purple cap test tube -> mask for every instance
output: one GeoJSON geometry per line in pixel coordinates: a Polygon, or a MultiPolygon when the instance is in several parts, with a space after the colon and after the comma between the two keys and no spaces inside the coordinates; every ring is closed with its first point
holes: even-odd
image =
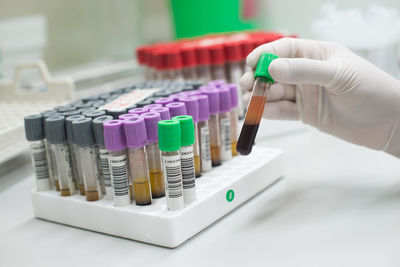
{"type": "Polygon", "coordinates": [[[156,112],[160,114],[161,120],[170,120],[171,116],[170,115],[169,108],[165,107],[161,107],[157,108],[153,108],[148,111],[151,112],[156,112]]]}
{"type": "Polygon", "coordinates": [[[209,105],[208,96],[206,95],[198,95],[200,96],[196,96],[196,98],[198,102],[199,117],[199,121],[207,121],[209,118],[209,105]]]}
{"type": "Polygon", "coordinates": [[[131,118],[124,120],[124,128],[126,139],[126,144],[128,148],[134,148],[132,149],[143,147],[147,144],[147,140],[146,127],[144,120],[141,116],[137,118],[131,118]]]}
{"type": "Polygon", "coordinates": [[[211,81],[207,84],[210,86],[216,87],[220,87],[225,84],[226,84],[226,81],[224,80],[215,80],[211,81]]]}
{"type": "Polygon", "coordinates": [[[156,112],[149,112],[141,115],[141,116],[144,120],[146,126],[147,136],[148,142],[151,143],[158,142],[158,121],[162,120],[161,119],[160,114],[156,112]]]}
{"type": "Polygon", "coordinates": [[[170,112],[171,118],[172,118],[176,116],[182,115],[186,115],[186,111],[185,104],[181,102],[173,102],[175,103],[170,103],[166,105],[167,109],[168,107],[170,112]]]}
{"type": "Polygon", "coordinates": [[[214,115],[219,113],[220,112],[219,108],[220,110],[219,90],[210,88],[206,90],[202,90],[202,94],[206,95],[208,96],[209,104],[209,111],[211,115],[214,115]]]}
{"type": "Polygon", "coordinates": [[[162,104],[148,104],[150,105],[145,105],[144,108],[147,108],[149,110],[153,108],[162,107],[162,104]]]}
{"type": "Polygon", "coordinates": [[[231,109],[231,100],[230,89],[226,87],[221,87],[218,89],[219,93],[220,113],[229,112],[231,109]]]}
{"type": "Polygon", "coordinates": [[[123,114],[118,117],[120,120],[124,120],[132,118],[139,118],[140,115],[138,114],[130,113],[126,113],[128,114],[123,114]]]}
{"type": "Polygon", "coordinates": [[[123,121],[121,120],[111,120],[103,123],[104,133],[105,145],[107,149],[107,150],[114,151],[122,150],[126,149],[125,135],[124,132],[123,125],[123,121]]]}
{"type": "Polygon", "coordinates": [[[133,114],[137,114],[139,115],[144,113],[148,111],[148,108],[144,107],[140,108],[134,108],[129,110],[128,113],[133,114]]]}
{"type": "Polygon", "coordinates": [[[171,98],[175,101],[179,101],[179,98],[183,96],[183,94],[181,93],[175,93],[177,94],[173,94],[168,97],[171,98]]]}
{"type": "Polygon", "coordinates": [[[163,104],[161,105],[166,106],[168,104],[173,102],[174,101],[173,98],[169,98],[169,97],[167,98],[162,98],[155,100],[155,103],[158,104],[163,104]]]}
{"type": "Polygon", "coordinates": [[[186,96],[190,96],[201,95],[201,91],[197,90],[193,90],[195,91],[187,91],[180,93],[181,95],[186,96]]]}
{"type": "Polygon", "coordinates": [[[181,102],[185,103],[186,111],[187,115],[189,115],[193,117],[193,122],[196,123],[199,121],[199,109],[198,102],[196,97],[192,97],[188,96],[186,97],[182,97],[178,100],[181,102]]]}
{"type": "Polygon", "coordinates": [[[226,86],[229,88],[230,92],[231,100],[231,104],[232,108],[236,108],[238,105],[238,100],[239,102],[238,95],[238,90],[237,85],[233,84],[227,84],[226,86]]]}

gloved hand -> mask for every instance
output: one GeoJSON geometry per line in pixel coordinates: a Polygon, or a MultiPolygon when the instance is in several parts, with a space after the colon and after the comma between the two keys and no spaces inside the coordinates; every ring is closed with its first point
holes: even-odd
{"type": "MultiPolygon", "coordinates": [[[[301,119],[304,123],[309,124],[324,132],[334,135],[347,141],[374,149],[381,150],[400,158],[400,82],[372,64],[358,56],[342,45],[332,43],[300,39],[284,38],[276,41],[259,46],[248,55],[247,64],[254,70],[261,54],[266,52],[275,54],[280,57],[272,62],[269,67],[269,73],[276,82],[271,88],[267,105],[264,111],[264,117],[270,119],[301,119]]],[[[242,76],[240,81],[241,87],[251,91],[254,80],[254,71],[249,71],[242,76]]]]}

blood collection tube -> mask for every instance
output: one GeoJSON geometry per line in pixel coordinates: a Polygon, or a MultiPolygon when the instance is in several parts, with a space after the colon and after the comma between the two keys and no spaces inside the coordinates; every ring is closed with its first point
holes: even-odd
{"type": "MultiPolygon", "coordinates": [[[[199,143],[198,126],[197,124],[199,120],[199,107],[198,102],[196,97],[192,97],[188,96],[189,97],[181,97],[179,100],[185,104],[187,115],[192,116],[192,118],[194,125],[194,136],[195,140],[193,146],[194,159],[195,173],[196,178],[200,177],[201,175],[201,167],[200,152],[199,143]]],[[[181,126],[182,128],[182,123],[181,126]]]]}
{"type": "Polygon", "coordinates": [[[226,76],[225,65],[225,58],[224,49],[222,45],[218,44],[219,45],[214,45],[210,47],[211,67],[211,71],[212,79],[218,79],[227,80],[226,76]]]}
{"type": "Polygon", "coordinates": [[[144,74],[145,79],[148,80],[150,79],[149,76],[146,64],[147,55],[146,55],[149,48],[149,46],[141,46],[136,49],[136,57],[138,62],[140,66],[142,66],[144,74]]]}
{"type": "Polygon", "coordinates": [[[130,179],[132,181],[135,198],[136,205],[142,206],[151,204],[151,194],[152,192],[150,187],[149,172],[147,161],[146,151],[145,147],[147,143],[146,126],[143,117],[133,118],[124,120],[124,128],[128,150],[129,159],[130,179]]]}
{"type": "Polygon", "coordinates": [[[113,195],[111,183],[110,169],[109,165],[108,160],[109,151],[106,149],[105,144],[104,138],[103,123],[107,121],[113,120],[112,116],[107,115],[101,116],[93,119],[92,129],[95,137],[96,145],[98,148],[98,156],[97,160],[98,160],[100,179],[103,182],[105,191],[104,196],[106,200],[113,200],[113,195]]]}
{"type": "Polygon", "coordinates": [[[48,167],[50,180],[50,184],[52,188],[58,191],[60,191],[58,180],[56,174],[56,166],[54,154],[52,150],[51,151],[51,146],[47,139],[46,127],[45,123],[45,119],[54,116],[62,115],[61,113],[57,113],[57,111],[55,110],[48,110],[43,112],[42,111],[44,130],[45,137],[44,141],[46,150],[46,155],[48,163],[48,167]]]}
{"type": "Polygon", "coordinates": [[[181,52],[183,67],[183,75],[185,80],[196,80],[197,78],[196,65],[196,56],[194,47],[190,46],[185,46],[181,47],[181,52]]]}
{"type": "Polygon", "coordinates": [[[75,192],[75,185],[72,178],[72,172],[70,163],[69,158],[69,152],[68,145],[66,141],[65,130],[65,116],[54,116],[46,119],[45,123],[47,139],[50,144],[53,153],[55,158],[56,172],[56,176],[58,180],[60,191],[61,196],[72,196],[75,192]]]}
{"type": "Polygon", "coordinates": [[[91,118],[93,119],[97,117],[106,115],[106,111],[104,110],[97,110],[93,111],[90,111],[82,113],[85,117],[91,118]]]}
{"type": "Polygon", "coordinates": [[[160,114],[155,112],[150,112],[140,115],[144,120],[145,124],[145,128],[147,135],[147,146],[146,144],[147,159],[150,177],[151,188],[152,198],[160,198],[165,196],[165,190],[164,179],[162,170],[161,157],[161,153],[159,148],[158,137],[158,123],[161,119],[160,114]]]}
{"type": "Polygon", "coordinates": [[[231,139],[230,111],[231,109],[231,100],[230,89],[226,87],[221,87],[218,89],[219,93],[220,112],[218,118],[219,120],[221,144],[221,161],[227,161],[232,158],[231,139]]]}
{"type": "Polygon", "coordinates": [[[148,110],[153,109],[151,108],[155,108],[162,107],[162,104],[158,104],[154,103],[156,104],[150,104],[143,107],[146,108],[148,110]]]}
{"type": "Polygon", "coordinates": [[[205,86],[205,88],[212,87],[218,88],[226,84],[226,81],[224,80],[213,80],[209,82],[207,86],[205,86]]]}
{"type": "Polygon", "coordinates": [[[131,204],[131,191],[129,187],[129,172],[127,159],[126,142],[123,124],[124,121],[120,120],[111,120],[103,123],[103,127],[105,144],[106,149],[109,151],[108,162],[109,162],[110,170],[111,181],[113,192],[113,200],[115,206],[123,206],[131,204]]]}
{"type": "Polygon", "coordinates": [[[181,137],[180,122],[175,120],[158,121],[158,126],[159,146],[162,153],[162,163],[165,182],[166,198],[167,206],[169,210],[178,210],[184,208],[183,188],[180,153],[181,141],[181,137]]]}
{"type": "Polygon", "coordinates": [[[240,42],[241,52],[241,57],[242,59],[240,65],[241,65],[242,73],[244,73],[246,72],[248,67],[247,68],[246,61],[247,56],[254,48],[254,47],[251,40],[249,39],[247,39],[240,42]]]}
{"type": "Polygon", "coordinates": [[[137,114],[139,115],[144,113],[148,111],[148,109],[143,107],[141,108],[137,108],[131,109],[127,112],[130,114],[137,114]]]}
{"type": "Polygon", "coordinates": [[[245,117],[245,121],[240,134],[237,145],[237,150],[240,155],[246,155],[250,154],[253,146],[266,103],[271,84],[275,81],[269,76],[268,67],[272,61],[278,57],[273,54],[265,53],[260,56],[255,72],[255,80],[252,92],[245,117]]]}
{"type": "Polygon", "coordinates": [[[31,151],[32,166],[33,165],[36,178],[36,190],[40,192],[41,191],[46,191],[51,190],[50,178],[49,173],[48,164],[44,139],[43,115],[40,114],[36,115],[31,115],[24,118],[25,131],[26,139],[28,140],[31,151]]]}
{"type": "Polygon", "coordinates": [[[194,152],[193,145],[195,141],[194,125],[192,117],[187,115],[183,115],[181,116],[177,116],[172,118],[172,120],[176,120],[180,122],[181,136],[181,146],[180,150],[183,191],[184,200],[185,204],[190,204],[194,202],[196,198],[195,174],[194,157],[194,152]]]}
{"type": "Polygon", "coordinates": [[[198,135],[197,135],[199,142],[200,155],[201,167],[201,172],[209,172],[212,168],[211,154],[210,143],[210,135],[208,123],[209,117],[209,107],[208,96],[204,95],[198,95],[194,97],[197,99],[198,103],[199,116],[198,117],[197,129],[198,135]]]}
{"type": "Polygon", "coordinates": [[[133,118],[137,118],[141,115],[138,114],[128,113],[127,114],[123,114],[118,117],[119,120],[123,120],[133,118]]]}
{"type": "Polygon", "coordinates": [[[161,120],[169,120],[171,118],[170,115],[169,109],[166,107],[161,107],[157,108],[152,108],[148,111],[151,112],[156,112],[160,114],[161,120]]]}
{"type": "Polygon", "coordinates": [[[238,93],[237,86],[234,84],[227,84],[229,85],[225,85],[229,88],[230,91],[231,101],[230,120],[231,132],[230,130],[231,136],[231,142],[232,156],[234,156],[238,155],[236,148],[238,137],[238,123],[239,125],[238,116],[238,108],[237,110],[238,104],[238,93]]]}
{"type": "Polygon", "coordinates": [[[83,167],[82,171],[87,201],[96,201],[102,198],[102,192],[100,184],[100,179],[97,162],[97,157],[94,145],[95,143],[92,132],[92,118],[80,118],[72,121],[72,127],[76,144],[77,144],[80,155],[80,159],[83,167]]]}
{"type": "Polygon", "coordinates": [[[156,70],[156,80],[159,80],[168,79],[169,75],[168,71],[166,71],[166,55],[164,49],[158,49],[153,52],[153,57],[154,63],[156,70]]]}
{"type": "Polygon", "coordinates": [[[186,115],[186,111],[185,104],[181,102],[174,102],[166,105],[167,109],[168,107],[170,112],[171,118],[177,116],[182,115],[186,115]]]}
{"type": "Polygon", "coordinates": [[[204,83],[202,84],[206,84],[212,79],[211,76],[211,68],[210,66],[211,62],[210,53],[207,46],[204,46],[200,45],[195,48],[196,59],[197,63],[197,75],[199,79],[204,83]]]}
{"type": "Polygon", "coordinates": [[[161,99],[155,100],[156,105],[157,104],[162,104],[163,106],[167,106],[166,105],[173,102],[174,101],[173,98],[165,97],[163,98],[159,98],[161,99]]]}
{"type": "Polygon", "coordinates": [[[79,150],[77,145],[76,144],[72,127],[72,122],[75,120],[85,118],[83,115],[74,115],[66,117],[65,121],[66,133],[68,143],[70,159],[72,174],[76,189],[80,190],[81,195],[85,195],[85,192],[83,178],[83,173],[81,159],[79,150]]]}
{"type": "Polygon", "coordinates": [[[220,106],[219,99],[219,93],[217,89],[209,88],[204,90],[203,88],[202,93],[208,96],[209,107],[209,111],[210,117],[208,122],[209,126],[210,145],[211,151],[211,156],[212,166],[217,166],[221,165],[221,144],[219,118],[219,114],[218,116],[220,106]]]}
{"type": "Polygon", "coordinates": [[[182,60],[181,55],[178,49],[171,49],[166,52],[166,65],[169,72],[169,78],[177,82],[183,82],[184,78],[182,72],[182,60]]]}

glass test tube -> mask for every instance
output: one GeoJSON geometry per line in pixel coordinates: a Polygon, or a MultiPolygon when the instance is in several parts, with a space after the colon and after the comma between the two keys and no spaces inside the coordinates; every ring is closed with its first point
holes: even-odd
{"type": "Polygon", "coordinates": [[[194,152],[193,145],[195,142],[194,125],[192,117],[187,115],[173,117],[172,119],[180,122],[181,136],[181,146],[180,150],[181,164],[182,177],[183,189],[184,203],[189,204],[193,203],[196,199],[195,175],[194,156],[194,152]]]}
{"type": "Polygon", "coordinates": [[[69,196],[75,193],[75,186],[72,178],[72,174],[71,165],[69,159],[69,150],[68,145],[66,141],[64,116],[53,116],[55,117],[50,117],[45,120],[45,125],[46,129],[47,139],[50,144],[51,150],[54,155],[56,166],[56,170],[60,191],[61,196],[69,196]]]}
{"type": "Polygon", "coordinates": [[[105,193],[104,194],[106,200],[113,200],[113,195],[111,183],[110,170],[108,159],[109,151],[105,148],[103,128],[103,123],[112,120],[114,117],[107,115],[105,116],[101,116],[94,119],[92,126],[94,135],[98,149],[98,164],[100,167],[99,174],[100,172],[100,180],[102,180],[104,184],[105,193]]]}
{"type": "Polygon", "coordinates": [[[181,146],[181,135],[180,124],[178,121],[170,120],[158,121],[158,127],[159,145],[162,152],[162,163],[165,182],[166,196],[167,208],[170,210],[178,210],[184,208],[183,187],[182,179],[181,162],[180,152],[179,150],[181,146]]]}
{"type": "Polygon", "coordinates": [[[210,47],[211,67],[211,75],[213,80],[217,80],[219,79],[223,80],[227,80],[226,75],[225,65],[226,61],[225,60],[224,49],[222,45],[215,45],[210,47]]]}
{"type": "Polygon", "coordinates": [[[237,145],[237,150],[240,155],[246,155],[250,154],[253,146],[266,103],[271,84],[274,82],[268,72],[269,64],[278,57],[272,54],[264,53],[259,59],[255,73],[255,81],[245,117],[245,121],[240,134],[237,145]]]}
{"type": "Polygon", "coordinates": [[[130,205],[131,201],[131,191],[129,188],[129,169],[128,167],[125,135],[123,127],[123,120],[111,120],[103,123],[105,146],[109,153],[108,159],[110,170],[110,174],[113,193],[113,200],[115,206],[121,206],[130,205]]]}
{"type": "Polygon", "coordinates": [[[142,206],[151,204],[152,191],[151,190],[149,175],[149,171],[147,161],[146,151],[145,147],[147,143],[146,125],[142,116],[138,118],[134,118],[128,119],[124,121],[124,126],[126,141],[128,148],[129,161],[130,177],[133,183],[133,188],[135,197],[135,201],[136,205],[142,206]]]}
{"type": "Polygon", "coordinates": [[[82,171],[87,201],[96,201],[102,198],[102,192],[100,184],[100,179],[97,164],[97,157],[96,152],[94,146],[94,139],[92,133],[92,118],[83,118],[81,119],[77,119],[72,121],[72,126],[74,134],[75,141],[78,147],[81,162],[83,167],[82,171]]]}
{"type": "Polygon", "coordinates": [[[212,166],[220,166],[222,161],[221,156],[221,144],[219,118],[219,93],[217,89],[208,88],[203,90],[202,89],[202,93],[208,96],[209,106],[209,111],[210,115],[208,123],[209,127],[210,144],[211,152],[211,156],[212,166]]]}
{"type": "Polygon", "coordinates": [[[204,95],[197,95],[196,98],[198,102],[199,117],[197,125],[197,137],[198,135],[200,153],[201,169],[202,172],[209,172],[212,168],[210,141],[208,122],[209,118],[209,107],[208,96],[204,95]]]}
{"type": "Polygon", "coordinates": [[[243,73],[243,69],[241,63],[242,63],[242,59],[241,42],[231,42],[226,44],[225,49],[226,47],[226,55],[228,63],[229,81],[237,86],[237,91],[236,95],[237,95],[239,99],[238,106],[236,107],[238,115],[242,118],[244,114],[244,107],[242,97],[242,91],[240,87],[239,82],[240,78],[243,73]]]}
{"type": "Polygon", "coordinates": [[[219,93],[220,107],[219,120],[221,143],[221,161],[227,161],[232,158],[231,139],[231,129],[230,118],[231,102],[230,89],[225,86],[218,89],[219,93]]]}
{"type": "Polygon", "coordinates": [[[182,47],[181,50],[182,62],[184,67],[182,71],[183,71],[183,75],[185,80],[196,80],[197,78],[196,65],[196,57],[194,47],[182,47]]]}
{"type": "Polygon", "coordinates": [[[165,189],[164,180],[161,161],[161,153],[159,149],[158,136],[158,123],[161,119],[160,114],[155,112],[151,112],[140,115],[143,117],[145,124],[148,144],[146,145],[147,159],[149,171],[152,197],[155,198],[160,198],[165,196],[165,189]]]}
{"type": "Polygon", "coordinates": [[[69,148],[69,152],[72,172],[73,178],[75,184],[75,188],[80,191],[81,195],[85,195],[85,191],[84,186],[82,175],[82,165],[80,160],[80,156],[78,156],[79,160],[79,162],[77,158],[77,154],[79,154],[79,150],[75,142],[75,141],[72,128],[72,121],[77,119],[81,119],[85,117],[82,115],[74,115],[66,117],[65,122],[67,139],[69,148]]]}
{"type": "Polygon", "coordinates": [[[43,117],[41,114],[36,115],[26,116],[24,119],[25,131],[26,139],[28,140],[31,151],[32,166],[33,165],[36,178],[36,190],[40,192],[41,191],[46,191],[51,190],[50,179],[45,146],[44,140],[44,136],[43,117]]]}
{"type": "Polygon", "coordinates": [[[226,86],[230,89],[231,101],[230,119],[231,131],[231,142],[232,156],[234,156],[238,155],[236,148],[238,137],[238,123],[239,125],[237,109],[238,105],[238,95],[237,86],[234,84],[229,84],[226,86]]]}
{"type": "Polygon", "coordinates": [[[187,96],[185,97],[181,97],[178,101],[185,103],[186,110],[188,115],[192,116],[193,121],[194,125],[194,134],[195,140],[193,146],[194,160],[195,174],[196,178],[200,177],[201,175],[201,167],[200,152],[199,143],[198,126],[197,124],[199,120],[199,107],[198,102],[196,97],[193,97],[187,96]]]}

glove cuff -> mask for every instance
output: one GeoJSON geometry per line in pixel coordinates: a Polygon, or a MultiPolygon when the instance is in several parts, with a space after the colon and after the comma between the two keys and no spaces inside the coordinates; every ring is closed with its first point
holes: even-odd
{"type": "Polygon", "coordinates": [[[400,118],[398,118],[394,125],[392,132],[386,145],[384,149],[383,149],[385,152],[390,154],[398,158],[400,158],[400,118]]]}

